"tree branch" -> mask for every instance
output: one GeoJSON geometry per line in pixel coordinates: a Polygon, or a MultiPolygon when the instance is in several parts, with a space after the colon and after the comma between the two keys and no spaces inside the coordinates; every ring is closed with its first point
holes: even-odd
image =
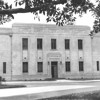
{"type": "Polygon", "coordinates": [[[22,13],[35,12],[39,10],[44,7],[46,7],[52,5],[63,4],[67,2],[67,0],[60,0],[56,1],[52,1],[52,3],[48,3],[41,5],[37,7],[25,9],[26,8],[19,8],[6,10],[0,10],[0,14],[4,15],[5,14],[11,14],[22,13]]]}

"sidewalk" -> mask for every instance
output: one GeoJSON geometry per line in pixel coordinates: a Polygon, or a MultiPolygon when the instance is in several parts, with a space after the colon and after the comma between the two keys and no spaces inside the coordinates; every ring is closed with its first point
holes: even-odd
{"type": "Polygon", "coordinates": [[[13,81],[1,82],[3,83],[12,84],[16,83],[14,84],[19,83],[17,84],[24,83],[46,83],[51,82],[51,83],[64,82],[100,82],[100,80],[67,80],[63,79],[65,80],[61,79],[63,80],[59,80],[49,81],[41,81],[43,80],[39,81],[13,81]]]}
{"type": "Polygon", "coordinates": [[[75,86],[77,85],[72,85],[68,86],[64,85],[65,86],[51,86],[37,87],[30,87],[26,88],[28,87],[24,88],[20,88],[8,89],[1,89],[0,92],[0,97],[4,97],[15,96],[23,95],[32,94],[40,93],[49,92],[55,91],[68,90],[73,89],[86,88],[95,87],[93,86],[87,86],[79,85],[75,86]]]}
{"type": "Polygon", "coordinates": [[[4,82],[7,84],[30,84],[33,86],[29,87],[21,88],[5,89],[0,89],[0,100],[33,100],[41,98],[45,98],[49,97],[58,96],[64,95],[72,93],[76,93],[89,91],[100,90],[100,88],[99,84],[100,84],[99,80],[96,80],[96,83],[95,80],[78,81],[66,80],[58,80],[56,81],[30,81],[26,82],[28,81],[24,82],[23,81],[17,82],[4,82]],[[33,84],[38,84],[38,86],[34,86],[33,84]],[[51,85],[47,85],[47,86],[45,85],[49,83],[51,85]],[[33,99],[27,99],[25,98],[30,98],[29,97],[33,99]],[[71,82],[74,84],[69,83],[71,82]],[[93,82],[93,84],[90,83],[93,82]],[[83,83],[86,82],[85,84],[83,83]],[[95,86],[94,84],[95,81],[95,86]],[[75,84],[78,83],[80,84],[75,84]],[[17,97],[18,99],[15,98],[17,97]],[[20,99],[23,98],[25,99],[20,99]],[[63,83],[65,84],[62,84],[63,83]],[[41,84],[43,85],[40,85],[41,84]],[[11,99],[8,99],[9,98],[11,99]]]}

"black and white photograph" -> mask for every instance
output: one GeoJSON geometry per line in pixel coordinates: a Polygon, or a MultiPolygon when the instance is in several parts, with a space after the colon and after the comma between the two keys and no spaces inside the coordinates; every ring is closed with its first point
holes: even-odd
{"type": "Polygon", "coordinates": [[[0,100],[100,100],[100,0],[0,0],[0,100]]]}

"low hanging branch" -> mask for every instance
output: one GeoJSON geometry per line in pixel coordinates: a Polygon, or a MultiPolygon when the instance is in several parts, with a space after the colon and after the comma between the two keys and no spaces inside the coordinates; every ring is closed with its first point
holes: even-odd
{"type": "Polygon", "coordinates": [[[22,13],[35,12],[43,8],[43,7],[47,7],[51,5],[63,4],[66,3],[66,0],[61,0],[57,1],[52,1],[52,3],[49,3],[43,4],[39,6],[32,8],[22,8],[10,9],[4,10],[0,10],[0,14],[4,15],[7,14],[13,14],[22,13]]]}
{"type": "Polygon", "coordinates": [[[97,19],[95,20],[99,23],[96,23],[96,24],[93,31],[96,30],[95,32],[96,32],[100,31],[100,4],[99,0],[98,1],[98,5],[96,8],[93,3],[90,2],[90,0],[15,0],[15,5],[18,6],[16,5],[22,6],[20,5],[25,5],[25,7],[23,8],[14,8],[13,10],[12,5],[12,3],[9,7],[8,3],[4,2],[4,0],[0,0],[0,24],[2,24],[10,21],[15,18],[14,17],[13,13],[14,14],[21,13],[28,13],[30,12],[36,15],[37,17],[39,13],[40,14],[44,14],[45,15],[46,13],[47,18],[47,22],[53,21],[54,22],[58,25],[62,25],[62,26],[67,23],[68,25],[71,21],[72,23],[74,22],[76,18],[72,15],[77,14],[81,15],[80,16],[84,13],[87,13],[88,10],[94,12],[95,12],[96,18],[99,18],[99,20],[97,19]],[[58,4],[64,4],[63,10],[61,10],[58,6],[58,9],[56,5],[60,5],[58,4]]]}

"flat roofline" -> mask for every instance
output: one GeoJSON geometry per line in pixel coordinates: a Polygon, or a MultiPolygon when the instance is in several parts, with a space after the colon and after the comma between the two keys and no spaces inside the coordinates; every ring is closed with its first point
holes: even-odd
{"type": "Polygon", "coordinates": [[[22,27],[20,26],[24,27],[25,26],[37,27],[41,26],[39,27],[46,27],[59,28],[57,27],[64,28],[85,28],[89,30],[90,30],[90,27],[85,25],[69,25],[59,26],[55,24],[46,24],[32,23],[13,23],[12,27],[22,27]]]}
{"type": "Polygon", "coordinates": [[[12,30],[12,28],[5,28],[7,27],[3,28],[5,27],[0,27],[0,31],[1,29],[4,30],[6,29],[7,30],[12,30]]]}
{"type": "Polygon", "coordinates": [[[12,29],[10,28],[0,28],[0,35],[8,35],[12,34],[12,29]]]}

